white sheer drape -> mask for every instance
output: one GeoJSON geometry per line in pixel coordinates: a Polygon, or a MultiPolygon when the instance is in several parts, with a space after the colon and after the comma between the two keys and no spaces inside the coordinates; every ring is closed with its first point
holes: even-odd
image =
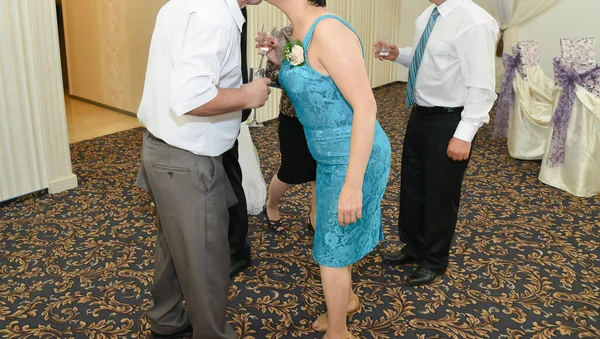
{"type": "Polygon", "coordinates": [[[507,27],[507,26],[512,19],[513,15],[513,12],[514,0],[497,0],[497,13],[499,22],[501,27],[507,27]]]}
{"type": "MultiPolygon", "coordinates": [[[[555,5],[561,0],[496,0],[497,19],[503,32],[502,36],[503,42],[503,51],[512,55],[512,47],[516,45],[518,41],[518,27],[543,13],[555,5]]],[[[504,71],[501,58],[497,58],[496,66],[497,86],[497,90],[499,90],[504,71]]]]}
{"type": "Polygon", "coordinates": [[[497,0],[497,5],[499,18],[501,21],[502,29],[507,29],[504,33],[504,51],[510,53],[511,49],[518,41],[518,27],[521,25],[545,12],[561,0],[497,0]],[[509,12],[512,8],[512,14],[509,12]],[[510,19],[505,21],[510,16],[510,19]]]}
{"type": "Polygon", "coordinates": [[[0,202],[35,191],[47,188],[51,194],[77,187],[77,178],[72,169],[67,127],[59,48],[55,0],[0,0],[0,101],[0,202]]]}

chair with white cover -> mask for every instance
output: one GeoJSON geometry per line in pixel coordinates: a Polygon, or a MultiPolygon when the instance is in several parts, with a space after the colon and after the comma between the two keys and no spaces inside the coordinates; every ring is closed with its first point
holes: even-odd
{"type": "Polygon", "coordinates": [[[513,55],[504,54],[505,72],[498,104],[494,129],[494,135],[506,137],[510,156],[517,159],[528,160],[541,160],[545,149],[546,137],[552,114],[552,93],[554,86],[554,81],[545,75],[539,64],[539,55],[537,41],[523,41],[513,48],[513,55]]]}
{"type": "Polygon", "coordinates": [[[596,58],[596,43],[595,38],[562,38],[561,41],[561,57],[564,59],[581,59],[585,61],[594,61],[596,58]]]}
{"type": "Polygon", "coordinates": [[[600,194],[600,65],[589,61],[555,58],[554,65],[557,84],[554,91],[554,113],[548,134],[546,148],[539,176],[539,180],[547,184],[581,197],[588,197],[600,194]]]}

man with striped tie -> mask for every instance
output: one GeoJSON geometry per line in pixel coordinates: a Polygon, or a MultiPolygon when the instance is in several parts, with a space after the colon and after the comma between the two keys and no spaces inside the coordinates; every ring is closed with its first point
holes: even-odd
{"type": "Polygon", "coordinates": [[[429,0],[432,4],[416,21],[415,48],[403,48],[381,41],[375,43],[375,57],[396,62],[409,68],[406,104],[411,111],[405,136],[402,158],[399,229],[401,239],[405,245],[401,251],[383,255],[387,262],[400,265],[412,263],[418,264],[417,269],[409,275],[408,282],[412,285],[428,284],[444,273],[448,265],[450,250],[456,227],[463,177],[468,164],[473,140],[478,129],[484,124],[489,122],[489,113],[497,97],[495,90],[495,46],[499,31],[498,25],[491,15],[471,0],[429,0]],[[388,47],[389,55],[379,52],[382,47],[388,47]]]}

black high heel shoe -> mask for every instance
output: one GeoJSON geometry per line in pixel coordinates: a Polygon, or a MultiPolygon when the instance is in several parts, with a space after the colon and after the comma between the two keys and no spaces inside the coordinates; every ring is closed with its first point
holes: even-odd
{"type": "Polygon", "coordinates": [[[268,214],[266,205],[263,209],[263,215],[264,215],[269,229],[274,232],[282,232],[284,229],[283,225],[281,224],[281,220],[274,221],[270,220],[268,214]]]}

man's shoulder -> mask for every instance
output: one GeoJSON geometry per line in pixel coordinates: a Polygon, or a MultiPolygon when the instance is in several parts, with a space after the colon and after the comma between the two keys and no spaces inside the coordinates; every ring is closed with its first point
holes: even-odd
{"type": "Polygon", "coordinates": [[[436,6],[432,4],[425,9],[417,19],[418,20],[423,20],[428,21],[433,11],[433,10],[436,6]]]}
{"type": "Polygon", "coordinates": [[[486,27],[492,32],[496,32],[500,29],[496,20],[496,19],[483,8],[471,0],[465,0],[462,5],[460,9],[462,13],[461,22],[459,30],[471,29],[475,27],[486,27]]]}
{"type": "Polygon", "coordinates": [[[201,22],[205,22],[224,23],[231,19],[231,15],[225,1],[221,0],[170,0],[162,7],[158,14],[157,21],[163,21],[167,23],[175,21],[187,21],[188,18],[192,13],[196,15],[201,22]]]}
{"type": "Polygon", "coordinates": [[[482,7],[471,0],[465,0],[462,5],[463,10],[467,15],[467,19],[472,21],[472,23],[489,22],[496,22],[492,15],[482,7]]]}

